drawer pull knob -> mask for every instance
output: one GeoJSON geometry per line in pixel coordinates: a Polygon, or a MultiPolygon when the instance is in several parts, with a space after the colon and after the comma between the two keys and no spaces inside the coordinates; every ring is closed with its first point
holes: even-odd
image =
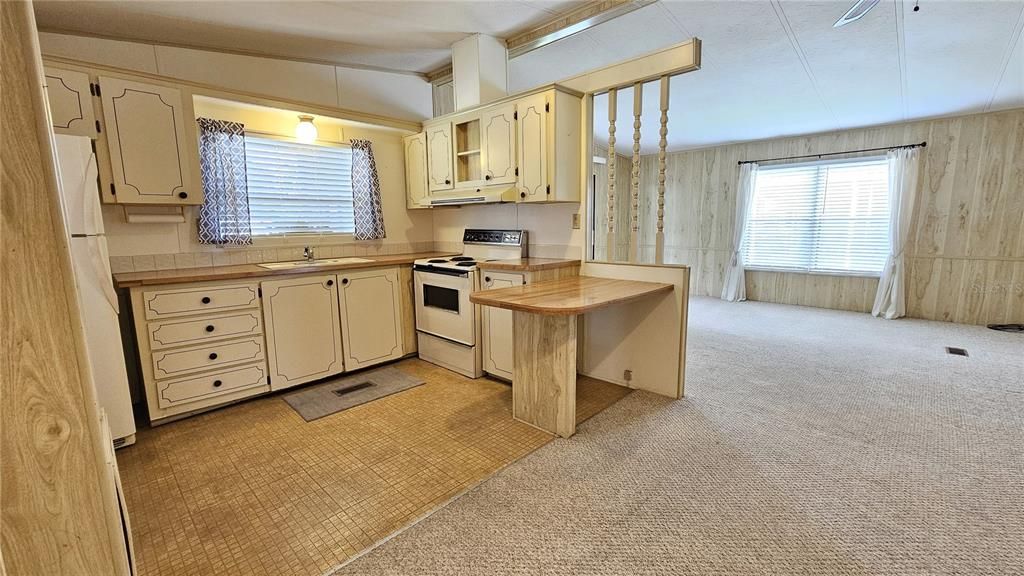
{"type": "Polygon", "coordinates": [[[333,286],[334,282],[333,280],[329,280],[326,282],[327,286],[333,286]]]}
{"type": "Polygon", "coordinates": [[[341,280],[343,285],[347,285],[349,283],[349,279],[345,278],[341,280]]]}
{"type": "Polygon", "coordinates": [[[211,298],[209,296],[205,296],[201,299],[201,303],[204,304],[208,304],[211,302],[211,298]]]}
{"type": "Polygon", "coordinates": [[[214,352],[209,354],[209,359],[211,360],[215,360],[218,358],[218,354],[214,352]]]}
{"type": "Polygon", "coordinates": [[[206,332],[213,332],[214,330],[214,326],[212,325],[207,325],[205,328],[206,332]]]}
{"type": "Polygon", "coordinates": [[[526,197],[526,193],[525,192],[521,192],[520,195],[521,198],[525,198],[526,197]]]}
{"type": "Polygon", "coordinates": [[[219,387],[222,385],[222,381],[220,380],[216,380],[213,382],[213,386],[215,387],[219,387]]]}
{"type": "Polygon", "coordinates": [[[181,199],[186,199],[188,196],[187,192],[181,191],[183,192],[179,192],[178,197],[181,199]]]}
{"type": "Polygon", "coordinates": [[[484,279],[486,283],[490,284],[492,280],[491,277],[485,277],[484,279]]]}

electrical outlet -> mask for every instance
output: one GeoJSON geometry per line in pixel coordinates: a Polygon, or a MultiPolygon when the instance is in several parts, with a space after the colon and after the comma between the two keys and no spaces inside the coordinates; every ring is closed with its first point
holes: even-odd
{"type": "Polygon", "coordinates": [[[572,216],[572,220],[571,221],[572,225],[572,229],[576,229],[576,230],[580,229],[581,225],[580,220],[580,214],[575,212],[572,216]]]}
{"type": "Polygon", "coordinates": [[[623,377],[624,381],[629,382],[631,382],[632,378],[632,371],[627,369],[628,370],[624,370],[623,377]]]}

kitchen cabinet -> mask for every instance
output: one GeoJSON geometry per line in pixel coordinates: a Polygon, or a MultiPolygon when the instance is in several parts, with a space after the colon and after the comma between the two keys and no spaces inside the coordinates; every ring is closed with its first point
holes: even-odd
{"type": "Polygon", "coordinates": [[[454,187],[453,162],[453,154],[454,148],[452,138],[452,123],[443,123],[430,126],[425,129],[425,135],[427,143],[427,163],[428,188],[431,193],[440,191],[449,190],[454,187]]]}
{"type": "Polygon", "coordinates": [[[429,208],[429,190],[427,176],[427,147],[426,134],[422,132],[403,138],[405,158],[405,164],[407,195],[406,203],[408,209],[429,208]]]}
{"type": "Polygon", "coordinates": [[[486,184],[510,184],[516,182],[516,107],[514,103],[509,103],[485,109],[480,118],[482,174],[486,184]]]}
{"type": "Polygon", "coordinates": [[[517,121],[517,145],[519,202],[580,202],[580,187],[579,168],[581,159],[580,128],[581,98],[558,89],[551,89],[516,100],[517,121]]]}
{"type": "Polygon", "coordinates": [[[333,274],[264,281],[261,284],[267,351],[272,390],[279,390],[342,372],[344,367],[338,296],[337,277],[333,274]]]}
{"type": "MultiPolygon", "coordinates": [[[[481,307],[483,346],[483,370],[490,374],[511,381],[513,376],[513,311],[491,307],[481,307]]],[[[489,271],[483,271],[482,290],[505,288],[526,284],[524,275],[519,274],[489,271]]]]}
{"type": "Polygon", "coordinates": [[[401,358],[404,353],[403,341],[400,275],[397,268],[379,268],[375,269],[338,273],[340,317],[345,369],[350,371],[401,358]]]}
{"type": "Polygon", "coordinates": [[[93,105],[93,86],[88,75],[83,72],[50,67],[45,67],[45,78],[52,125],[54,133],[89,137],[95,139],[98,133],[98,126],[93,105]]]}
{"type": "Polygon", "coordinates": [[[112,190],[116,203],[137,204],[189,205],[202,203],[203,193],[193,177],[193,170],[198,170],[196,144],[188,142],[190,135],[194,135],[194,130],[186,131],[186,122],[192,122],[192,110],[190,101],[186,106],[181,90],[173,87],[102,76],[98,79],[107,144],[112,171],[112,190]]]}

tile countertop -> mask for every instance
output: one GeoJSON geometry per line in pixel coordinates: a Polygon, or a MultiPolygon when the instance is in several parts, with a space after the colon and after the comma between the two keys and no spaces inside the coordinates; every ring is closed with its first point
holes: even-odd
{"type": "Polygon", "coordinates": [[[321,273],[341,270],[358,269],[411,264],[417,259],[450,256],[452,252],[423,252],[419,253],[359,257],[371,261],[314,266],[301,266],[285,269],[268,269],[256,264],[188,268],[179,269],[116,273],[113,276],[117,288],[126,288],[135,286],[172,284],[246,278],[321,273]]]}
{"type": "Polygon", "coordinates": [[[528,258],[523,259],[503,260],[498,260],[486,262],[482,262],[478,264],[479,269],[484,270],[507,271],[535,271],[577,266],[581,265],[581,261],[577,259],[528,258]]]}

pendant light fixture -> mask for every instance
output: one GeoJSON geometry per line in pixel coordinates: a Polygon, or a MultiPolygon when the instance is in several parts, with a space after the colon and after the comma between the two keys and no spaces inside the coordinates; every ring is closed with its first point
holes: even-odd
{"type": "Polygon", "coordinates": [[[303,143],[310,144],[316,141],[318,136],[318,132],[316,127],[313,123],[314,117],[310,115],[298,115],[299,121],[296,127],[296,138],[303,143]]]}

